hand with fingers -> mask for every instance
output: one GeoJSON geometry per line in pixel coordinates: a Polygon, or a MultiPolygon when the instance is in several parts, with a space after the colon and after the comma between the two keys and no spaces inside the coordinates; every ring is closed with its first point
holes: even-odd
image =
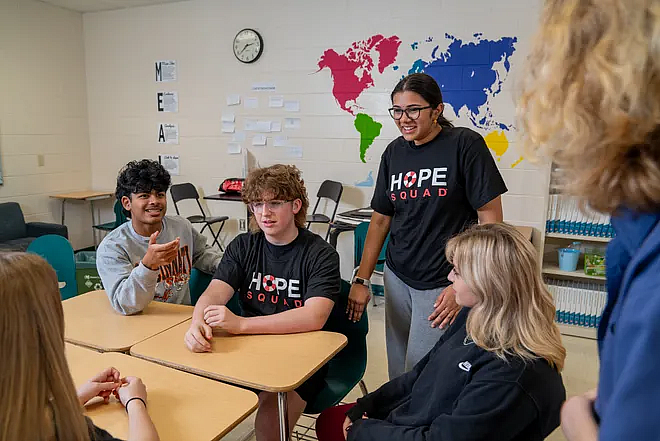
{"type": "Polygon", "coordinates": [[[232,334],[242,334],[242,325],[244,318],[236,315],[224,305],[208,305],[204,311],[204,320],[206,324],[212,328],[215,328],[223,330],[232,334]]]}
{"type": "Polygon", "coordinates": [[[358,322],[365,310],[371,298],[371,294],[368,287],[360,284],[354,283],[351,287],[348,299],[346,312],[350,321],[358,322]]]}
{"type": "Polygon", "coordinates": [[[160,244],[156,243],[157,238],[160,233],[159,230],[150,236],[147,252],[142,260],[143,265],[153,270],[157,270],[161,266],[170,264],[177,256],[179,250],[180,238],[177,237],[175,240],[164,244],[160,244]]]}
{"type": "Polygon", "coordinates": [[[185,334],[184,341],[189,350],[196,353],[211,352],[211,345],[210,343],[213,337],[212,328],[204,322],[193,320],[189,329],[185,334]]]}
{"type": "Polygon", "coordinates": [[[456,303],[455,295],[456,293],[452,286],[450,285],[443,290],[437,298],[433,306],[434,310],[427,320],[432,321],[431,327],[435,328],[436,327],[443,329],[453,323],[458,313],[461,309],[461,306],[456,303]]]}
{"type": "Polygon", "coordinates": [[[117,390],[117,397],[125,408],[130,399],[132,405],[134,402],[142,402],[146,407],[147,399],[147,391],[146,387],[140,378],[131,376],[122,379],[122,384],[117,390]],[[131,399],[136,398],[136,401],[131,399]]]}
{"type": "Polygon", "coordinates": [[[120,372],[112,366],[97,374],[81,386],[77,391],[77,395],[81,404],[84,405],[94,397],[102,397],[105,403],[109,402],[110,395],[112,395],[115,390],[121,386],[120,372]]]}

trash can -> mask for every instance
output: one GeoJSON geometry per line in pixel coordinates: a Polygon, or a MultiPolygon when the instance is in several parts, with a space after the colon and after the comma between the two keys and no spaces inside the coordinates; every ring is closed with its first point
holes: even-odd
{"type": "Polygon", "coordinates": [[[104,289],[96,267],[96,252],[92,251],[81,251],[75,254],[76,270],[76,279],[78,287],[78,294],[87,293],[85,292],[104,289]]]}

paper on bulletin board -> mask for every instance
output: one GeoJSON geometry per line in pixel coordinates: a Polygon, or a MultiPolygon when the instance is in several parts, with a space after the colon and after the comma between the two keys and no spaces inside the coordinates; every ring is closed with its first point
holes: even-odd
{"type": "Polygon", "coordinates": [[[279,136],[274,136],[273,141],[273,146],[276,147],[282,147],[287,146],[288,142],[288,140],[287,136],[283,135],[277,135],[279,136]]]}
{"type": "Polygon", "coordinates": [[[244,130],[247,131],[256,131],[257,121],[258,120],[252,119],[246,119],[244,122],[244,130]]]}
{"type": "Polygon", "coordinates": [[[292,112],[299,112],[300,110],[300,105],[299,101],[285,101],[284,104],[285,111],[292,112]]]}
{"type": "Polygon", "coordinates": [[[285,148],[285,156],[288,158],[302,158],[303,156],[303,148],[299,146],[291,146],[285,148]]]}
{"type": "Polygon", "coordinates": [[[160,164],[168,171],[170,175],[176,176],[180,175],[180,168],[179,155],[167,154],[159,154],[158,156],[160,164]]]}
{"type": "Polygon", "coordinates": [[[159,60],[155,62],[155,66],[156,82],[171,82],[177,80],[177,68],[175,60],[159,60]]]}
{"type": "Polygon", "coordinates": [[[267,91],[275,91],[276,89],[276,84],[273,82],[261,82],[257,83],[253,83],[251,89],[254,91],[260,92],[267,91]]]}
{"type": "Polygon", "coordinates": [[[239,143],[233,142],[229,142],[228,145],[227,150],[229,154],[240,154],[242,150],[241,146],[239,143]]]}
{"type": "Polygon", "coordinates": [[[157,93],[157,110],[160,112],[165,112],[174,113],[178,112],[178,92],[169,92],[161,91],[157,93]]]}
{"type": "Polygon", "coordinates": [[[257,109],[259,106],[259,102],[257,97],[247,97],[244,102],[244,107],[247,109],[257,109]]]}
{"type": "Polygon", "coordinates": [[[252,139],[252,145],[255,146],[266,146],[267,142],[267,136],[265,135],[255,135],[252,139]]]}
{"type": "Polygon", "coordinates": [[[234,133],[235,131],[235,124],[232,122],[222,122],[222,133],[234,133]]]}
{"type": "Polygon", "coordinates": [[[232,138],[232,141],[235,142],[244,142],[246,138],[245,132],[239,131],[240,132],[235,132],[232,138]]]}
{"type": "Polygon", "coordinates": [[[285,122],[284,127],[286,129],[292,129],[296,130],[301,128],[301,122],[300,118],[285,118],[285,122]]]}
{"type": "Polygon", "coordinates": [[[257,132],[268,133],[271,131],[271,121],[257,121],[256,126],[255,128],[257,132]]]}
{"type": "Polygon", "coordinates": [[[271,124],[271,132],[281,132],[282,130],[282,125],[281,121],[272,121],[271,124]]]}
{"type": "Polygon", "coordinates": [[[231,94],[226,97],[226,104],[229,106],[239,105],[241,101],[240,96],[241,95],[235,94],[231,94]]]}
{"type": "Polygon", "coordinates": [[[158,129],[158,143],[169,144],[179,144],[179,135],[178,124],[164,123],[160,123],[158,129]]]}
{"type": "Polygon", "coordinates": [[[223,113],[222,116],[221,121],[224,122],[235,122],[235,114],[231,113],[223,113]]]}
{"type": "Polygon", "coordinates": [[[284,97],[282,96],[270,96],[269,99],[269,107],[272,108],[280,108],[284,106],[284,97]]]}

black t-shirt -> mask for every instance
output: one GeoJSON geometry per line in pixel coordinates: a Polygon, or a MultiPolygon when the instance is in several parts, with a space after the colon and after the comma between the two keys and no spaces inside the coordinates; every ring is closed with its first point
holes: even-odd
{"type": "Polygon", "coordinates": [[[507,188],[482,136],[470,129],[457,127],[443,129],[431,142],[417,146],[401,137],[390,143],[382,156],[376,185],[371,205],[376,212],[392,217],[390,239],[386,253],[386,261],[389,268],[408,285],[415,289],[432,289],[448,285],[447,277],[452,268],[445,258],[445,247],[447,240],[478,221],[477,210],[498,196],[506,192],[507,188]]]}
{"type": "Polygon", "coordinates": [[[268,243],[263,232],[255,233],[245,233],[238,236],[229,244],[213,278],[227,282],[239,295],[244,317],[270,315],[303,306],[306,300],[313,297],[324,297],[335,301],[340,291],[340,282],[339,257],[337,252],[319,236],[305,229],[299,229],[299,234],[290,244],[279,246],[268,243]]]}

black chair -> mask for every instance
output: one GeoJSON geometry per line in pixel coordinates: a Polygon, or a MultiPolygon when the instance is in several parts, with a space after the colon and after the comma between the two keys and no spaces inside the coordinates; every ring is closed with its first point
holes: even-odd
{"type": "Polygon", "coordinates": [[[312,213],[313,214],[307,216],[307,226],[308,230],[312,223],[324,223],[329,225],[326,233],[325,240],[327,241],[331,228],[331,223],[333,222],[343,190],[343,185],[339,182],[329,180],[325,180],[321,185],[317,194],[317,201],[312,213]],[[318,206],[322,198],[328,199],[334,202],[335,204],[332,214],[332,218],[322,213],[317,213],[318,206]]]}
{"type": "Polygon", "coordinates": [[[221,251],[225,251],[218,239],[226,221],[230,218],[226,216],[207,217],[199,201],[199,195],[194,185],[190,183],[172,185],[170,190],[177,214],[180,215],[177,203],[183,200],[191,199],[195,200],[202,214],[186,217],[192,224],[201,223],[205,225],[200,232],[201,234],[208,227],[214,239],[212,245],[217,244],[221,251]],[[221,224],[216,234],[210,226],[217,223],[221,224]]]}
{"type": "Polygon", "coordinates": [[[15,202],[8,202],[4,203],[0,203],[0,251],[26,251],[30,243],[39,237],[50,234],[60,235],[68,239],[68,230],[66,226],[58,224],[38,222],[25,222],[24,216],[21,208],[19,204],[15,202]]]}

